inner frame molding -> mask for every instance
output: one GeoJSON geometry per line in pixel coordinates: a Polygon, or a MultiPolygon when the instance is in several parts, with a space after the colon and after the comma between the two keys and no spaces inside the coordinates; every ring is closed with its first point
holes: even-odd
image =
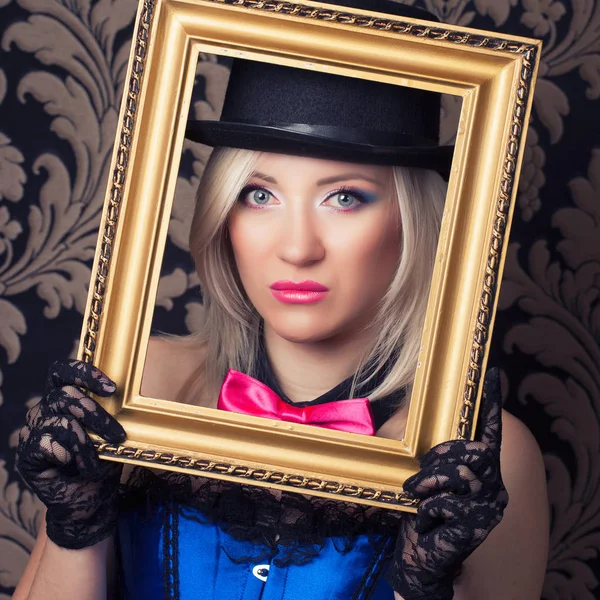
{"type": "Polygon", "coordinates": [[[116,382],[118,393],[101,402],[128,431],[126,444],[117,447],[93,437],[102,458],[395,509],[414,511],[418,502],[403,493],[402,482],[419,470],[418,458],[435,445],[450,439],[472,439],[487,360],[542,42],[448,25],[330,6],[308,0],[301,3],[257,0],[141,0],[139,6],[78,356],[102,369],[116,382]],[[396,441],[288,423],[143,397],[140,390],[152,317],[199,52],[270,62],[461,96],[462,108],[419,359],[404,440],[396,441]]]}

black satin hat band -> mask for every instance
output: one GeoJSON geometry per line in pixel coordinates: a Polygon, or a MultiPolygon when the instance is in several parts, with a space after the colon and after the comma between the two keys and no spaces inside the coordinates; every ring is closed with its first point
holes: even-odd
{"type": "Polygon", "coordinates": [[[231,147],[259,151],[294,155],[364,164],[375,164],[387,166],[403,166],[436,170],[446,179],[448,178],[454,148],[450,146],[438,146],[433,140],[423,137],[397,133],[337,127],[299,124],[264,125],[258,126],[245,123],[229,123],[221,121],[189,121],[186,131],[186,137],[193,141],[215,147],[231,147]]]}
{"type": "MultiPolygon", "coordinates": [[[[337,142],[341,145],[350,144],[376,148],[381,148],[386,151],[401,147],[408,148],[417,146],[424,148],[428,147],[435,148],[439,147],[434,140],[421,136],[415,136],[410,134],[386,131],[372,131],[355,128],[291,123],[293,124],[265,124],[256,129],[274,135],[292,135],[296,134],[316,140],[320,139],[329,143],[337,142]]],[[[188,126],[186,132],[186,137],[200,141],[211,136],[204,133],[210,128],[211,121],[191,121],[188,126]]],[[[231,127],[240,126],[236,131],[243,129],[250,132],[254,124],[239,121],[235,123],[214,122],[220,125],[214,129],[221,130],[227,126],[231,127]]]]}

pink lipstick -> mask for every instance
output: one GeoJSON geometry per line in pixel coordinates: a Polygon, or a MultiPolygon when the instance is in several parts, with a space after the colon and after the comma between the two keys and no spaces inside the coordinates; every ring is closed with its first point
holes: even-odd
{"type": "Polygon", "coordinates": [[[277,281],[270,286],[271,292],[276,299],[284,303],[301,304],[306,304],[318,302],[324,298],[329,290],[326,286],[313,281],[308,280],[303,282],[281,281],[277,281]]]}

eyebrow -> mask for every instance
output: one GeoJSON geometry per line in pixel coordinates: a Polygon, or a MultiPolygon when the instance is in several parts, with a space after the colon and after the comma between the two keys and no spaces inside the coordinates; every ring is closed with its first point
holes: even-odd
{"type": "MultiPolygon", "coordinates": [[[[321,179],[316,182],[318,186],[327,185],[341,181],[361,179],[375,184],[380,186],[384,185],[381,181],[364,175],[353,173],[347,173],[333,176],[321,179]]],[[[251,178],[257,178],[270,183],[277,184],[277,179],[257,171],[252,173],[251,178]]]]}
{"type": "Polygon", "coordinates": [[[277,183],[276,179],[270,176],[269,176],[257,171],[254,171],[251,175],[250,179],[251,178],[256,178],[270,183],[277,184],[277,183]]]}

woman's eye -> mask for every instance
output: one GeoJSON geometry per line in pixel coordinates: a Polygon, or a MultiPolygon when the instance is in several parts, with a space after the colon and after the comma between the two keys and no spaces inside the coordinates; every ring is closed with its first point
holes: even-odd
{"type": "Polygon", "coordinates": [[[263,190],[254,190],[251,194],[251,198],[254,203],[260,205],[268,204],[269,200],[271,197],[270,193],[263,190]]]}
{"type": "Polygon", "coordinates": [[[240,198],[246,205],[253,206],[265,206],[274,203],[275,197],[268,191],[261,188],[255,188],[253,189],[245,190],[240,194],[240,198]]]}
{"type": "Polygon", "coordinates": [[[362,199],[356,194],[345,192],[338,192],[329,197],[326,201],[326,205],[327,204],[334,207],[338,207],[344,209],[354,208],[362,203],[362,199]]]}

